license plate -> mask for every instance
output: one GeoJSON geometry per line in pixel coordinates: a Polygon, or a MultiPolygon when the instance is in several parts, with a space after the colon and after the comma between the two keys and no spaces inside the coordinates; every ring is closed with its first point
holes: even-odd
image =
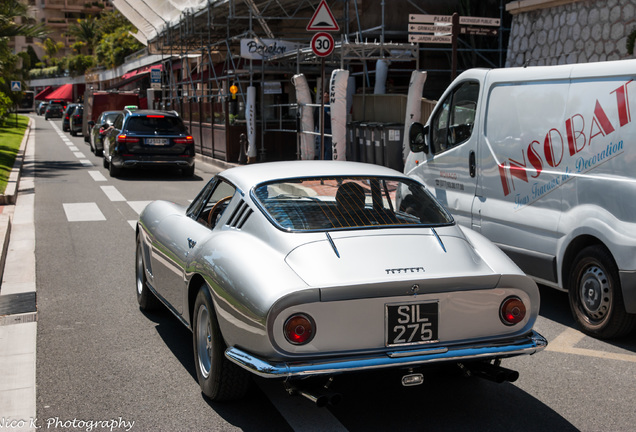
{"type": "Polygon", "coordinates": [[[169,142],[169,140],[164,138],[147,138],[144,142],[148,145],[167,145],[169,142]]]}
{"type": "Polygon", "coordinates": [[[435,342],[438,340],[438,302],[426,302],[426,303],[386,304],[386,324],[387,346],[421,344],[435,342]]]}

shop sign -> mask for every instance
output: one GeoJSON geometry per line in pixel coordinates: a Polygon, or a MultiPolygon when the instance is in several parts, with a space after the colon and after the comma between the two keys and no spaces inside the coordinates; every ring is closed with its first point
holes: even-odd
{"type": "Polygon", "coordinates": [[[282,89],[281,82],[279,81],[265,81],[261,84],[263,84],[263,90],[264,94],[282,94],[282,89]]]}
{"type": "Polygon", "coordinates": [[[250,39],[241,39],[241,58],[260,60],[275,56],[283,55],[297,50],[302,46],[297,43],[275,39],[260,39],[252,38],[250,39]]]}

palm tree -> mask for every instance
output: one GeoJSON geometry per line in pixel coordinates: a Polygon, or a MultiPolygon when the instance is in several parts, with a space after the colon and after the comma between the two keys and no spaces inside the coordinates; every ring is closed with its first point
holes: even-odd
{"type": "Polygon", "coordinates": [[[98,26],[95,18],[92,17],[87,19],[78,19],[77,24],[70,25],[67,32],[70,36],[75,37],[79,41],[84,42],[88,48],[88,54],[92,55],[94,46],[97,41],[98,33],[98,26]]]}
{"type": "Polygon", "coordinates": [[[45,37],[49,32],[44,24],[38,23],[34,23],[32,19],[28,15],[28,7],[19,1],[13,0],[0,0],[0,38],[23,36],[41,38],[45,37]],[[16,18],[20,18],[20,23],[16,23],[16,18]]]}

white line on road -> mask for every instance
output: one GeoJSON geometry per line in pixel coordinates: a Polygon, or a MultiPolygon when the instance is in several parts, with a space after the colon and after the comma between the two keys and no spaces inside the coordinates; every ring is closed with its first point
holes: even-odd
{"type": "Polygon", "coordinates": [[[93,178],[94,181],[99,182],[108,181],[100,171],[88,171],[89,175],[93,178]]]}
{"type": "Polygon", "coordinates": [[[140,214],[145,208],[148,204],[152,202],[152,201],[148,200],[150,201],[128,201],[129,206],[138,214],[140,214]]]}
{"type": "Polygon", "coordinates": [[[126,201],[126,200],[122,194],[117,190],[115,186],[101,186],[101,188],[108,198],[112,201],[126,201]]]}
{"type": "Polygon", "coordinates": [[[636,362],[636,355],[624,353],[615,353],[582,348],[577,348],[576,344],[580,342],[585,336],[584,334],[573,328],[568,328],[548,344],[546,351],[550,351],[571,354],[581,355],[591,357],[632,362],[636,362]]]}
{"type": "Polygon", "coordinates": [[[106,219],[102,212],[100,210],[96,203],[65,203],[63,206],[68,222],[87,221],[101,221],[106,219]]]}

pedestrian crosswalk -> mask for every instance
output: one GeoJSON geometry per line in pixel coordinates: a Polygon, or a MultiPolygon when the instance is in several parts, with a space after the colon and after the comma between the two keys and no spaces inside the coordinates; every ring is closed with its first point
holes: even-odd
{"type": "MultiPolygon", "coordinates": [[[[96,202],[81,202],[79,203],[64,203],[63,208],[68,222],[83,222],[106,221],[106,218],[96,202]]],[[[111,202],[126,202],[138,216],[151,201],[129,201],[112,185],[104,185],[99,187],[111,202]]],[[[86,158],[84,154],[60,129],[56,123],[50,123],[62,140],[67,146],[71,152],[83,166],[90,167],[94,166],[92,162],[86,158]]],[[[96,182],[107,182],[106,178],[100,171],[92,170],[86,171],[91,179],[96,182]]],[[[137,219],[133,220],[127,220],[128,224],[135,230],[137,219]]]]}

